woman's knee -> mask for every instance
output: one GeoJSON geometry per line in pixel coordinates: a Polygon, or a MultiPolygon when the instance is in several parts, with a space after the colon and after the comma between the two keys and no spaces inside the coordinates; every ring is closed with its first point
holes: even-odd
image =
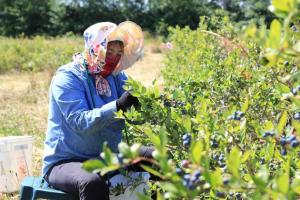
{"type": "Polygon", "coordinates": [[[109,188],[105,181],[105,179],[97,174],[91,174],[87,176],[86,176],[80,181],[79,186],[79,191],[80,199],[88,199],[90,200],[95,199],[99,199],[108,200],[109,198],[109,188]]]}

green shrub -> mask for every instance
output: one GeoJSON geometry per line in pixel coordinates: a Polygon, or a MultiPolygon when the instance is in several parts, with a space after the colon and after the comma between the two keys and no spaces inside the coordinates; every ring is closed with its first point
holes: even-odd
{"type": "Polygon", "coordinates": [[[22,37],[18,38],[14,38],[0,37],[0,73],[4,73],[8,71],[14,70],[21,71],[32,71],[34,72],[46,70],[54,70],[60,66],[69,62],[72,60],[72,55],[76,52],[81,52],[83,49],[83,41],[81,37],[66,37],[48,38],[40,36],[37,36],[31,39],[22,37]]]}
{"type": "MultiPolygon", "coordinates": [[[[118,147],[121,154],[115,155],[104,145],[103,162],[85,162],[84,167],[90,171],[99,171],[103,174],[129,164],[135,159],[136,149],[131,148],[133,143],[151,144],[155,146],[153,154],[155,167],[141,166],[146,170],[161,178],[161,180],[153,183],[158,193],[158,199],[219,199],[299,199],[300,191],[300,161],[299,156],[300,140],[300,84],[298,67],[300,59],[298,44],[300,32],[288,29],[291,23],[296,24],[299,16],[299,2],[290,0],[278,1],[273,0],[273,5],[279,14],[285,18],[284,23],[274,20],[269,30],[262,28],[249,38],[241,38],[242,34],[234,33],[231,23],[226,18],[222,21],[214,18],[208,23],[216,24],[221,29],[216,33],[207,31],[207,22],[202,21],[198,29],[194,31],[187,28],[182,29],[176,28],[171,30],[171,39],[174,49],[168,54],[164,71],[165,85],[162,95],[157,86],[146,88],[132,79],[128,80],[127,89],[140,100],[141,106],[124,113],[119,112],[117,117],[125,119],[127,127],[124,134],[128,144],[123,143],[118,147]]],[[[150,199],[146,195],[140,199],[150,199]]]]}

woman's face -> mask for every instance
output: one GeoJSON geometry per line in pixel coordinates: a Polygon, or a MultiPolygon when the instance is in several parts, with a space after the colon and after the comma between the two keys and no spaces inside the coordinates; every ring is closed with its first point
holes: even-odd
{"type": "Polygon", "coordinates": [[[105,66],[104,64],[102,71],[99,73],[104,77],[106,77],[110,75],[114,70],[115,69],[124,53],[124,46],[122,42],[117,41],[113,41],[108,43],[107,48],[105,59],[105,66]]]}
{"type": "Polygon", "coordinates": [[[124,46],[122,42],[117,41],[113,41],[108,43],[107,48],[106,57],[117,57],[121,58],[121,57],[124,53],[124,46]]]}

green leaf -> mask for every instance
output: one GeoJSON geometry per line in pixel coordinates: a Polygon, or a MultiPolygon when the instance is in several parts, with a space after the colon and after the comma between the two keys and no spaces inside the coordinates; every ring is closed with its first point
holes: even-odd
{"type": "Polygon", "coordinates": [[[183,117],[182,119],[182,123],[187,132],[191,132],[191,118],[189,117],[183,117]]]}
{"type": "Polygon", "coordinates": [[[292,120],[292,126],[296,129],[296,133],[297,133],[299,137],[300,135],[300,123],[298,121],[294,120],[292,120]]]}
{"type": "Polygon", "coordinates": [[[249,100],[248,96],[247,96],[243,105],[241,109],[241,111],[245,113],[248,109],[249,104],[249,100]]]}
{"type": "Polygon", "coordinates": [[[265,189],[268,179],[269,175],[268,170],[266,167],[267,166],[261,166],[256,175],[251,177],[253,178],[252,179],[256,185],[259,189],[265,189]]]}
{"type": "Polygon", "coordinates": [[[122,142],[118,144],[118,148],[120,153],[121,153],[126,157],[131,157],[131,153],[130,148],[125,142],[122,142]]]}
{"type": "Polygon", "coordinates": [[[300,42],[299,41],[293,46],[293,50],[294,50],[299,53],[300,53],[300,42]]]}
{"type": "Polygon", "coordinates": [[[298,177],[294,178],[294,179],[291,185],[291,186],[294,192],[298,194],[299,196],[300,192],[300,178],[298,177]]]}
{"type": "Polygon", "coordinates": [[[231,151],[228,159],[227,162],[228,169],[230,170],[235,177],[239,177],[239,173],[238,171],[241,161],[241,153],[237,147],[234,147],[231,151]]]}
{"type": "Polygon", "coordinates": [[[285,194],[288,192],[289,184],[289,177],[287,173],[282,174],[279,178],[278,176],[277,180],[278,187],[280,191],[281,192],[285,194]]]}
{"type": "Polygon", "coordinates": [[[272,3],[272,4],[275,8],[277,10],[281,11],[290,12],[292,8],[291,7],[293,4],[294,0],[273,0],[272,3]]]}
{"type": "Polygon", "coordinates": [[[278,134],[280,134],[280,136],[283,132],[283,130],[287,122],[287,118],[288,116],[287,111],[284,111],[281,116],[277,127],[278,134]]]}
{"type": "Polygon", "coordinates": [[[114,171],[120,168],[120,166],[118,165],[112,165],[104,167],[100,170],[99,170],[95,172],[100,172],[101,176],[103,176],[107,173],[113,171],[114,171]]]}
{"type": "Polygon", "coordinates": [[[274,48],[278,48],[280,46],[281,34],[281,25],[279,21],[275,19],[275,20],[272,21],[270,29],[269,44],[270,47],[274,48]]]}
{"type": "Polygon", "coordinates": [[[82,163],[82,168],[89,172],[91,172],[91,173],[95,171],[98,171],[105,167],[105,164],[101,161],[97,159],[90,159],[92,160],[88,160],[82,163]]]}
{"type": "Polygon", "coordinates": [[[241,162],[243,163],[247,161],[249,157],[253,152],[252,150],[249,150],[245,152],[242,157],[241,162]]]}
{"type": "Polygon", "coordinates": [[[211,186],[212,188],[216,188],[220,186],[221,184],[222,186],[222,173],[220,169],[218,168],[212,173],[210,173],[210,180],[211,186]]]}
{"type": "Polygon", "coordinates": [[[192,145],[191,150],[191,160],[196,164],[200,165],[202,152],[203,148],[203,145],[201,140],[199,140],[195,141],[192,145]]]}
{"type": "Polygon", "coordinates": [[[163,175],[159,173],[159,172],[148,166],[144,165],[141,164],[140,166],[145,170],[151,174],[152,174],[158,177],[163,178],[163,175]]]}
{"type": "Polygon", "coordinates": [[[169,182],[160,182],[159,185],[165,190],[172,193],[178,193],[178,189],[177,189],[176,185],[173,184],[169,182]]]}

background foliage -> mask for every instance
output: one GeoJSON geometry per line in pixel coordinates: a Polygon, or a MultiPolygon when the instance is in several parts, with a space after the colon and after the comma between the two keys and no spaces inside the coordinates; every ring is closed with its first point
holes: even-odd
{"type": "Polygon", "coordinates": [[[167,35],[167,27],[177,25],[181,27],[188,26],[193,29],[197,28],[199,21],[199,16],[209,16],[213,15],[220,16],[229,16],[231,20],[238,22],[242,25],[248,23],[249,21],[257,23],[263,17],[268,25],[274,17],[272,13],[268,11],[267,7],[271,2],[268,0],[195,0],[190,1],[186,0],[152,0],[148,1],[142,0],[79,0],[66,1],[52,0],[12,0],[0,0],[0,17],[0,34],[7,36],[16,36],[23,34],[27,36],[40,35],[50,35],[55,36],[71,32],[77,34],[82,34],[83,30],[90,25],[100,21],[111,21],[117,23],[127,20],[134,21],[150,32],[167,35]]]}

